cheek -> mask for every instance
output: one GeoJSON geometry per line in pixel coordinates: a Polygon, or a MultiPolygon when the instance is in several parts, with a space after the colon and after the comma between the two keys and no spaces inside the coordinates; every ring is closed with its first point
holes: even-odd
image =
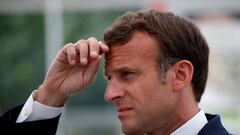
{"type": "Polygon", "coordinates": [[[144,81],[139,81],[138,83],[134,85],[132,91],[135,91],[128,95],[132,96],[130,97],[133,101],[138,109],[138,110],[142,110],[147,109],[147,110],[153,107],[156,103],[161,102],[158,100],[161,100],[161,87],[160,89],[159,84],[157,85],[151,81],[143,80],[144,81]]]}
{"type": "MultiPolygon", "coordinates": [[[[142,98],[138,101],[140,107],[142,107],[138,109],[144,109],[146,112],[151,113],[160,111],[164,111],[164,110],[169,108],[170,110],[172,99],[172,95],[171,88],[166,84],[161,84],[160,80],[158,80],[155,78],[156,79],[152,79],[145,85],[140,85],[140,89],[142,90],[141,96],[142,98]]],[[[144,84],[144,83],[145,82],[141,83],[144,84]]]]}
{"type": "Polygon", "coordinates": [[[149,110],[150,111],[153,109],[158,108],[162,106],[165,106],[165,104],[169,104],[168,103],[171,98],[167,97],[171,95],[171,89],[169,84],[162,84],[157,72],[151,72],[151,71],[147,73],[142,75],[134,83],[126,85],[127,89],[127,94],[129,97],[139,110],[144,110],[145,108],[149,110]]]}

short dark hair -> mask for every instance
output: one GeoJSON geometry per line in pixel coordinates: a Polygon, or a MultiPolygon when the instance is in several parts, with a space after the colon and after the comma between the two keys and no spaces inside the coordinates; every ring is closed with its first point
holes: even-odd
{"type": "Polygon", "coordinates": [[[147,10],[143,10],[135,12],[127,12],[121,16],[117,18],[113,24],[104,32],[104,42],[109,45],[118,42],[128,41],[131,37],[132,33],[136,30],[146,32],[151,36],[158,42],[159,54],[158,62],[160,68],[160,72],[165,73],[172,65],[181,60],[186,60],[190,61],[193,65],[194,69],[192,81],[193,89],[196,101],[199,102],[201,99],[201,97],[204,92],[207,80],[208,72],[208,67],[209,49],[206,41],[196,25],[189,20],[185,18],[177,16],[170,12],[162,12],[152,9],[147,10]]]}

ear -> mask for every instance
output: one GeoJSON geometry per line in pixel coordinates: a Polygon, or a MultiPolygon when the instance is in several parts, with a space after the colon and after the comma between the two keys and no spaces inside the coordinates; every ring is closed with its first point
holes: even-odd
{"type": "Polygon", "coordinates": [[[173,78],[172,77],[173,89],[175,91],[180,91],[187,87],[191,85],[192,78],[194,69],[193,70],[193,66],[191,62],[187,60],[181,60],[174,64],[172,68],[173,78]]]}

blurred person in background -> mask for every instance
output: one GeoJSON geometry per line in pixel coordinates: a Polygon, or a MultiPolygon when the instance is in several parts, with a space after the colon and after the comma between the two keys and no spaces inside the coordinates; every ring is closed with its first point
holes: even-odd
{"type": "Polygon", "coordinates": [[[121,123],[121,127],[123,132],[128,135],[141,135],[145,134],[154,135],[227,135],[229,134],[220,122],[220,116],[205,113],[198,105],[200,101],[206,85],[208,73],[208,68],[209,48],[204,38],[197,27],[189,20],[180,17],[168,12],[161,12],[151,9],[137,12],[128,12],[116,19],[112,26],[107,29],[104,34],[104,43],[100,42],[96,38],[82,39],[75,43],[68,43],[61,49],[52,63],[48,70],[44,81],[40,87],[32,93],[26,103],[10,110],[3,115],[0,119],[1,128],[9,132],[13,131],[28,134],[55,134],[62,108],[71,96],[83,90],[93,79],[97,70],[101,58],[101,54],[105,54],[105,75],[108,80],[108,84],[105,94],[105,100],[112,103],[116,107],[117,115],[121,123]]]}

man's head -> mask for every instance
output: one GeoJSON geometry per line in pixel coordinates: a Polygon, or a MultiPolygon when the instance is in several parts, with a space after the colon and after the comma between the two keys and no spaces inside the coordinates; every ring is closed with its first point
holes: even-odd
{"type": "Polygon", "coordinates": [[[105,95],[105,99],[112,102],[116,107],[118,112],[118,116],[121,121],[123,132],[127,134],[142,134],[147,133],[151,134],[160,133],[169,133],[178,127],[192,115],[195,102],[199,102],[204,91],[207,78],[208,68],[208,55],[209,51],[206,42],[197,28],[194,24],[187,20],[174,15],[171,13],[164,13],[153,10],[140,11],[135,13],[129,12],[117,18],[113,24],[104,34],[104,42],[110,47],[110,51],[105,56],[105,73],[109,81],[105,95]]]}
{"type": "Polygon", "coordinates": [[[132,34],[135,30],[146,32],[158,42],[159,53],[159,57],[157,59],[159,66],[161,74],[165,72],[175,63],[180,60],[188,60],[193,64],[194,70],[192,82],[195,99],[199,102],[204,91],[207,80],[208,72],[208,63],[209,51],[208,46],[204,38],[197,27],[190,21],[175,15],[172,13],[165,13],[150,9],[150,10],[135,12],[128,12],[121,16],[117,18],[113,24],[104,34],[104,40],[106,44],[110,45],[117,42],[127,42],[131,38],[132,34]]]}

